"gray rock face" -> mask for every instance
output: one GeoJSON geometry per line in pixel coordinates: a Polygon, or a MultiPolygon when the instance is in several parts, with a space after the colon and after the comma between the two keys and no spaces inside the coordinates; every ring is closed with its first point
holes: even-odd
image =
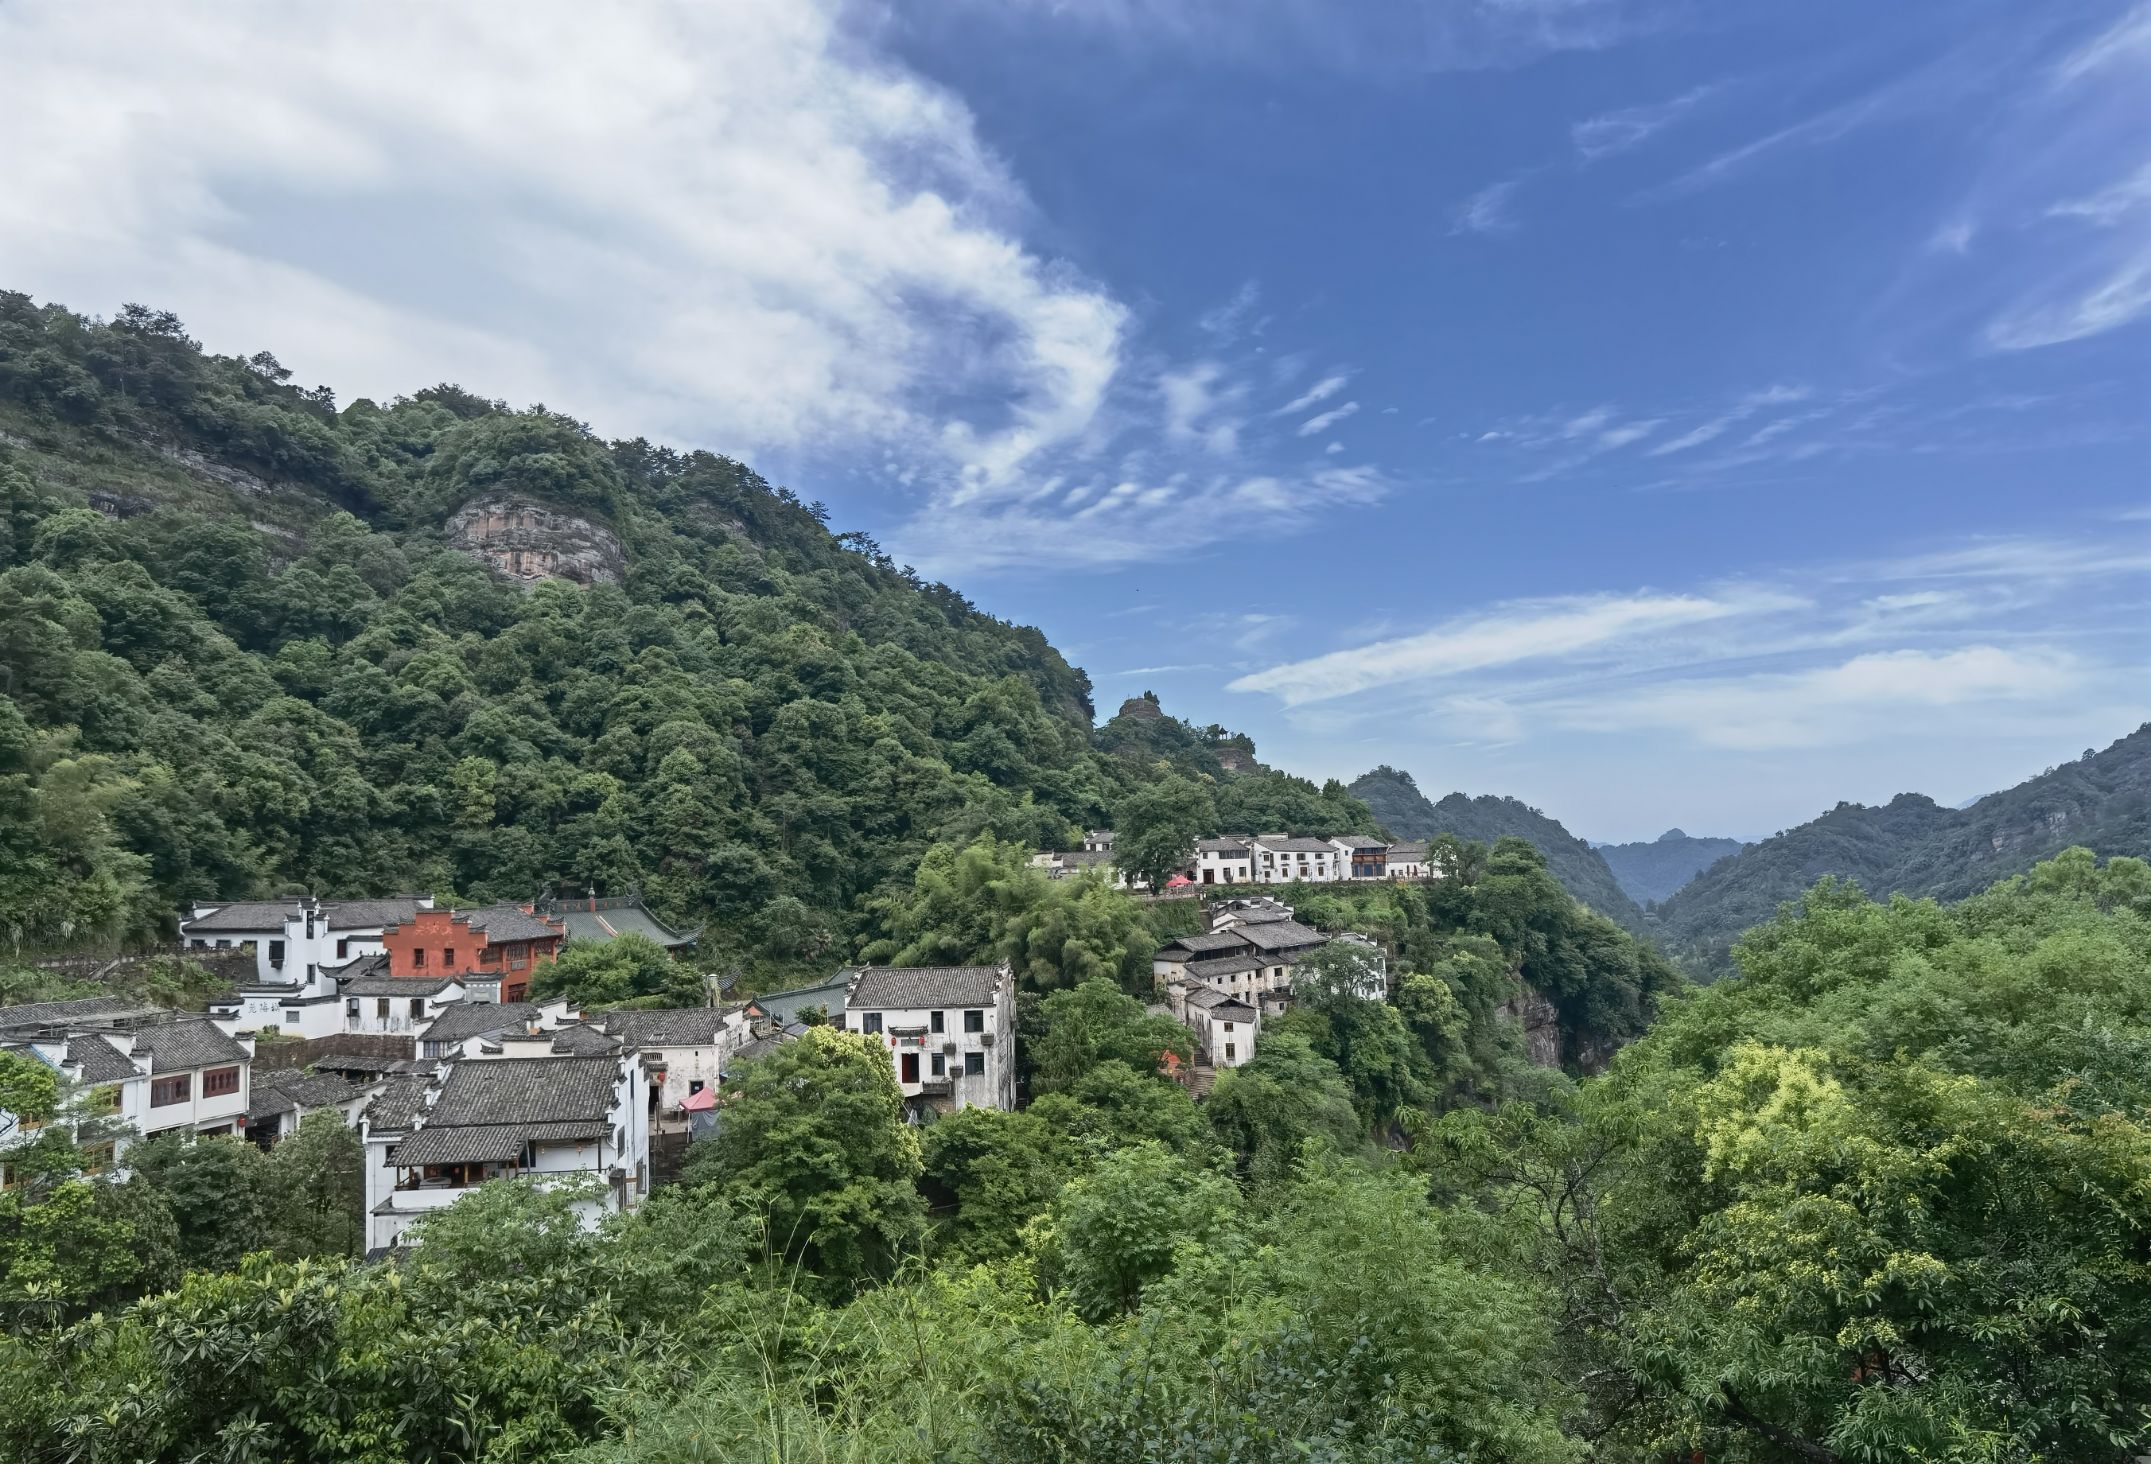
{"type": "Polygon", "coordinates": [[[465,504],[446,523],[449,544],[488,565],[497,573],[526,587],[544,579],[564,579],[585,586],[620,583],[625,567],[624,551],[617,536],[608,528],[584,518],[517,497],[490,494],[465,504]]]}

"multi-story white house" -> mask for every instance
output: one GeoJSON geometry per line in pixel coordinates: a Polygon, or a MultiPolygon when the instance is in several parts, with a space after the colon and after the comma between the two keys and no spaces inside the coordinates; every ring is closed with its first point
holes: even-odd
{"type": "Polygon", "coordinates": [[[256,957],[258,982],[264,986],[306,986],[323,972],[386,949],[381,938],[388,928],[411,922],[417,910],[432,908],[434,901],[428,894],[375,900],[321,901],[310,898],[269,901],[197,901],[179,923],[182,941],[192,949],[233,949],[252,944],[256,957]]]}
{"type": "Polygon", "coordinates": [[[228,1035],[207,1018],[178,1018],[135,1029],[132,1056],[148,1055],[150,1063],[147,1110],[141,1126],[145,1138],[180,1130],[197,1135],[244,1134],[247,1124],[253,1044],[251,1037],[228,1035]]]}
{"type": "Polygon", "coordinates": [[[1197,885],[1228,885],[1253,883],[1256,879],[1256,855],[1248,840],[1227,836],[1198,841],[1192,868],[1192,878],[1197,885]]]}
{"type": "Polygon", "coordinates": [[[1254,879],[1262,883],[1311,882],[1333,882],[1344,878],[1344,857],[1336,845],[1325,839],[1274,834],[1258,836],[1253,842],[1254,879]]]}
{"type": "Polygon", "coordinates": [[[1174,1015],[1190,1028],[1195,1040],[1198,1063],[1214,1067],[1238,1067],[1253,1057],[1261,1023],[1259,1004],[1195,981],[1175,983],[1170,995],[1174,1015]]]}
{"type": "Polygon", "coordinates": [[[451,1006],[467,1001],[470,996],[463,981],[451,976],[429,978],[389,976],[384,967],[341,983],[338,998],[341,1004],[339,1031],[356,1034],[414,1035],[430,1029],[451,1006]]]}
{"type": "Polygon", "coordinates": [[[686,1100],[719,1087],[726,1062],[753,1038],[745,1003],[725,1007],[604,1012],[591,1014],[589,1025],[642,1052],[652,1086],[652,1125],[656,1132],[687,1132],[692,1125],[686,1100]]]}
{"type": "Polygon", "coordinates": [[[1386,861],[1386,877],[1393,879],[1423,879],[1429,877],[1430,871],[1428,854],[1429,848],[1427,841],[1404,841],[1389,846],[1386,861]]]}
{"type": "MultiPolygon", "coordinates": [[[[129,1030],[76,1031],[32,1025],[14,1028],[0,1039],[0,1049],[42,1062],[52,1068],[63,1085],[60,1112],[43,1117],[0,1110],[0,1188],[13,1184],[6,1157],[11,1150],[34,1140],[56,1122],[65,1126],[88,1160],[92,1171],[124,1178],[124,1150],[143,1130],[148,1111],[151,1064],[148,1052],[135,1053],[135,1034],[129,1030]]],[[[110,1009],[114,1004],[100,999],[13,1008],[0,1014],[13,1019],[16,1013],[70,1006],[110,1009]]]]}
{"type": "Polygon", "coordinates": [[[849,973],[842,1025],[886,1045],[909,1114],[983,1106],[1012,1111],[1015,1105],[1015,1019],[1013,975],[1006,967],[863,967],[849,973]]]}
{"type": "Polygon", "coordinates": [[[588,1177],[590,1195],[577,1205],[585,1224],[594,1229],[603,1214],[638,1208],[649,1192],[648,1082],[639,1053],[625,1048],[601,1056],[541,1055],[455,1061],[437,1075],[390,1081],[364,1111],[361,1131],[367,1147],[368,1254],[409,1243],[409,1230],[427,1215],[453,1204],[489,1179],[520,1176],[558,1184],[588,1177]]]}

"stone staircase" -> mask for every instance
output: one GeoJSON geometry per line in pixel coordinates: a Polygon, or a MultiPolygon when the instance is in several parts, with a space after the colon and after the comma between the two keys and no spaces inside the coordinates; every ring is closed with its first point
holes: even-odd
{"type": "Polygon", "coordinates": [[[1206,1098],[1214,1087],[1217,1071],[1215,1067],[1199,1063],[1193,1066],[1189,1086],[1189,1093],[1198,1101],[1206,1098]]]}

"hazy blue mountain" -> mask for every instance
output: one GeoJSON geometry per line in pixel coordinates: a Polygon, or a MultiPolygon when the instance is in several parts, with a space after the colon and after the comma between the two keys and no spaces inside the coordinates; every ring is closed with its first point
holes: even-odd
{"type": "Polygon", "coordinates": [[[1623,890],[1639,906],[1665,901],[1703,870],[1745,847],[1739,839],[1716,837],[1694,837],[1675,827],[1653,841],[1593,845],[1623,890]]]}

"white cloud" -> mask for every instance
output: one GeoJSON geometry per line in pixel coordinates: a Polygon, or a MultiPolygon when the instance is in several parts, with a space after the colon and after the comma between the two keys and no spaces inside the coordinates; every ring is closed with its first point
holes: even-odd
{"type": "Polygon", "coordinates": [[[1909,719],[1943,712],[1955,718],[1967,707],[2015,703],[2040,705],[2073,695],[2086,683],[2085,669],[2068,653],[2043,646],[2017,649],[1981,644],[1934,652],[1910,649],[1863,654],[1838,663],[1791,672],[1675,681],[1586,698],[1550,700],[1537,707],[1538,714],[1562,726],[1601,732],[1675,732],[1708,746],[1750,751],[1819,746],[1863,740],[1885,730],[1905,736],[1909,719]]]}
{"type": "Polygon", "coordinates": [[[1504,604],[1483,614],[1456,618],[1419,634],[1377,642],[1271,668],[1238,678],[1227,689],[1273,693],[1289,706],[1329,699],[1402,682],[1424,682],[1531,661],[1571,657],[1643,635],[1730,617],[1755,614],[1789,603],[1782,596],[1732,593],[1717,596],[1644,594],[1625,596],[1579,596],[1504,604]]]}
{"type": "Polygon", "coordinates": [[[1321,433],[1337,423],[1355,414],[1359,409],[1359,402],[1349,401],[1301,423],[1297,429],[1297,436],[1306,437],[1321,433]]]}
{"type": "Polygon", "coordinates": [[[2147,203],[2151,203],[2151,164],[2146,164],[2129,175],[2090,195],[2056,202],[2046,210],[2047,217],[2082,219],[2099,226],[2111,227],[2147,203]]]}
{"type": "Polygon", "coordinates": [[[1119,367],[1128,312],[1106,292],[1021,243],[1022,191],[980,143],[967,109],[943,89],[869,56],[828,5],[744,0],[717,10],[528,5],[514,11],[430,6],[383,17],[365,6],[19,4],[0,11],[0,148],[12,161],[0,208],[0,267],[14,284],[80,307],[110,309],[127,297],[175,309],[215,349],[273,348],[306,379],[382,397],[450,376],[481,390],[572,407],[607,431],[698,438],[738,451],[837,442],[891,442],[996,477],[1087,429],[1119,367]]]}
{"type": "Polygon", "coordinates": [[[1575,123],[1571,129],[1571,142],[1579,158],[1588,163],[1638,146],[1679,119],[1720,88],[1706,84],[1664,102],[1615,110],[1575,123]]]}
{"type": "Polygon", "coordinates": [[[1350,377],[1348,373],[1336,373],[1324,378],[1277,411],[1280,416],[1293,415],[1325,400],[1339,392],[1349,383],[1350,377]]]}
{"type": "Polygon", "coordinates": [[[1218,455],[1229,455],[1237,449],[1242,422],[1230,409],[1245,395],[1242,389],[1219,385],[1226,369],[1216,361],[1206,361],[1160,374],[1159,387],[1165,410],[1165,428],[1170,440],[1198,443],[1205,451],[1218,455]]]}
{"type": "Polygon", "coordinates": [[[1607,426],[1617,414],[1614,408],[1609,405],[1601,405],[1585,412],[1567,421],[1561,429],[1562,436],[1573,439],[1594,433],[1607,426]]]}
{"type": "Polygon", "coordinates": [[[1298,525],[1317,512],[1378,497],[1388,481],[1374,465],[1277,469],[1292,434],[1249,429],[1243,403],[1286,354],[1228,350],[1260,327],[1253,283],[1195,322],[1209,337],[1201,360],[1159,360],[1114,291],[1033,245],[1034,207],[960,99],[881,48],[885,11],[840,0],[739,0],[721,7],[420,7],[383,19],[361,4],[83,7],[31,0],[0,7],[0,280],[80,309],[110,311],[129,299],[175,310],[214,351],[272,349],[306,381],[383,399],[448,378],[489,395],[571,409],[606,435],[643,435],[812,468],[871,462],[906,501],[883,539],[924,567],[1126,562],[1214,541],[1226,511],[1237,527],[1298,525]]]}
{"type": "Polygon", "coordinates": [[[1804,387],[1775,385],[1742,397],[1729,409],[1682,434],[1659,444],[1649,451],[1650,456],[1661,457],[1689,450],[1712,441],[1765,407],[1792,403],[1806,399],[1810,392],[1804,387]]]}
{"type": "Polygon", "coordinates": [[[2135,322],[2151,310],[2151,250],[2131,259],[2083,294],[2057,301],[2024,306],[1995,320],[1987,329],[1986,339],[1995,349],[2020,350],[2056,345],[2095,336],[2135,322]]]}
{"type": "Polygon", "coordinates": [[[1518,225],[1511,208],[1514,195],[1523,183],[1520,177],[1489,184],[1455,208],[1451,235],[1468,234],[1495,235],[1513,231],[1518,225]]]}
{"type": "Polygon", "coordinates": [[[1198,328],[1209,334],[1229,340],[1249,331],[1257,335],[1261,334],[1264,322],[1254,316],[1260,302],[1260,291],[1256,281],[1245,281],[1231,300],[1206,312],[1197,319],[1198,328]]]}
{"type": "Polygon", "coordinates": [[[2063,85],[2074,83],[2123,59],[2138,60],[2151,55],[2151,4],[2139,4],[2111,28],[2065,58],[2054,70],[2054,81],[2063,85]]]}
{"type": "Polygon", "coordinates": [[[1656,430],[1662,419],[1650,419],[1629,423],[1603,432],[1596,441],[1599,451],[1610,451],[1629,445],[1646,437],[1656,430]]]}
{"type": "Polygon", "coordinates": [[[1928,247],[1931,251],[1962,256],[1968,254],[1978,231],[1976,225],[1969,220],[1957,219],[1941,225],[1929,239],[1928,247]]]}

